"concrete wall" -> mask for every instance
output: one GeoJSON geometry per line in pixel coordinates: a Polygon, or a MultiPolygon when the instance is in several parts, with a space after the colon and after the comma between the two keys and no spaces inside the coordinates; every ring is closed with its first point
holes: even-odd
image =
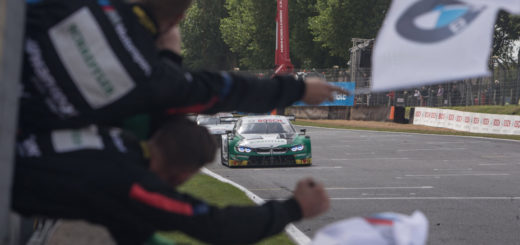
{"type": "Polygon", "coordinates": [[[351,109],[350,120],[372,121],[388,121],[388,117],[390,112],[390,108],[386,106],[376,107],[372,107],[356,106],[351,109]]]}
{"type": "Polygon", "coordinates": [[[349,107],[323,107],[301,106],[295,107],[290,107],[286,109],[286,114],[295,115],[296,118],[303,119],[322,119],[345,120],[377,121],[388,121],[388,117],[390,112],[390,108],[386,106],[376,107],[367,107],[363,106],[349,107]]]}
{"type": "Polygon", "coordinates": [[[286,114],[293,115],[297,118],[304,119],[328,119],[329,111],[328,107],[311,107],[299,106],[297,107],[290,107],[286,109],[286,114]]]}
{"type": "Polygon", "coordinates": [[[295,107],[290,107],[286,109],[286,114],[293,115],[297,118],[304,119],[344,119],[344,120],[348,119],[350,111],[349,107],[340,106],[326,107],[299,106],[295,107]]]}

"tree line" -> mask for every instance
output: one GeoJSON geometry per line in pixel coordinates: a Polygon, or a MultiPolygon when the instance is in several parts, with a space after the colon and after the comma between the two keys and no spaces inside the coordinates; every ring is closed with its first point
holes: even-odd
{"type": "MultiPolygon", "coordinates": [[[[238,66],[241,70],[269,69],[274,67],[275,34],[276,0],[261,1],[255,0],[195,0],[181,25],[184,44],[183,48],[184,62],[187,67],[194,69],[208,69],[229,70],[238,66]]],[[[290,49],[292,61],[296,68],[307,69],[330,68],[335,65],[346,67],[350,57],[351,38],[375,38],[391,2],[390,0],[289,0],[290,32],[290,49]]],[[[493,48],[494,56],[509,61],[516,61],[518,55],[512,51],[516,41],[520,38],[520,19],[501,12],[496,25],[495,40],[493,48]]]]}

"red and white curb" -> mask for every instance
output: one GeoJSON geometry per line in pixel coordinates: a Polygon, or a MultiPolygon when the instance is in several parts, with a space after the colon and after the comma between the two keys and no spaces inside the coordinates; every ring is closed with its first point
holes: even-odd
{"type": "MultiPolygon", "coordinates": [[[[213,172],[206,168],[202,168],[201,172],[214,178],[222,182],[227,183],[237,188],[246,194],[246,196],[258,205],[265,203],[265,200],[255,194],[244,187],[224,177],[213,172]]],[[[289,224],[285,229],[286,232],[293,241],[298,245],[309,245],[312,240],[295,226],[293,224],[289,224]]]]}

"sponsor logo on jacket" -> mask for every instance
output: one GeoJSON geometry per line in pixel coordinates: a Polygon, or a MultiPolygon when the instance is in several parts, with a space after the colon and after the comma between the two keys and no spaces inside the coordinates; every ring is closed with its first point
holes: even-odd
{"type": "Polygon", "coordinates": [[[27,39],[25,43],[25,52],[27,53],[29,62],[36,76],[31,78],[31,81],[42,95],[46,95],[45,102],[50,110],[57,115],[63,118],[66,117],[70,117],[78,115],[76,108],[71,104],[67,97],[57,83],[55,78],[50,71],[47,65],[42,58],[42,52],[40,47],[37,42],[31,39],[27,39]]]}
{"type": "Polygon", "coordinates": [[[87,7],[83,7],[50,29],[49,34],[55,49],[62,62],[76,86],[90,106],[94,109],[99,109],[112,103],[128,93],[135,87],[133,80],[121,63],[121,62],[108,42],[101,28],[91,12],[87,7]]]}

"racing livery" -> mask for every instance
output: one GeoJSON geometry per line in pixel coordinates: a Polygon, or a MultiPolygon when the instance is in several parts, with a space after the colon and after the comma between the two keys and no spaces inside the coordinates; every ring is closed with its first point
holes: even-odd
{"type": "Polygon", "coordinates": [[[311,144],[310,137],[304,134],[306,130],[302,129],[300,134],[297,133],[287,117],[281,116],[248,116],[238,120],[232,132],[222,136],[221,158],[222,164],[231,167],[254,166],[285,166],[289,165],[308,166],[312,164],[311,144]]]}

